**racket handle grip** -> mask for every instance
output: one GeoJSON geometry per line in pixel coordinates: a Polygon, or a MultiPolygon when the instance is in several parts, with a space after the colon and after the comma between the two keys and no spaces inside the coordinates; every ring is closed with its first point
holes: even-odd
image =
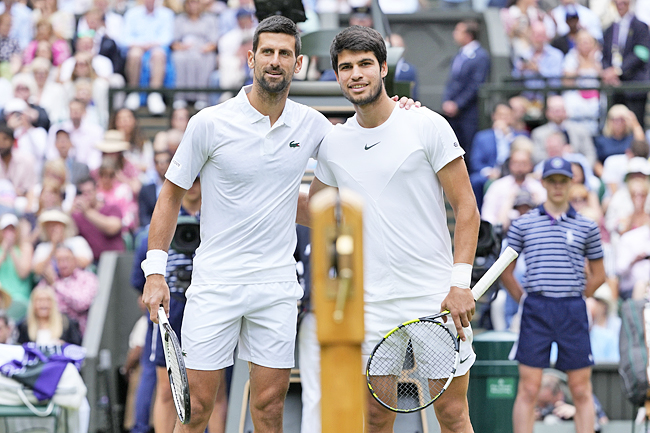
{"type": "Polygon", "coordinates": [[[472,292],[475,300],[480,299],[483,295],[499,277],[512,261],[518,257],[518,253],[509,246],[505,250],[494,263],[479,280],[472,289],[472,292]]]}

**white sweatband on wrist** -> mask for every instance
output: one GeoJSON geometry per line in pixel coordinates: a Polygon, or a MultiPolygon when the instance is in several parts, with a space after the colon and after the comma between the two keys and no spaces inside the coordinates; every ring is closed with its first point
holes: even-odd
{"type": "Polygon", "coordinates": [[[141,264],[141,267],[144,273],[145,278],[153,274],[159,274],[165,276],[166,274],[166,270],[168,254],[162,250],[155,249],[147,251],[146,258],[141,264]]]}
{"type": "Polygon", "coordinates": [[[451,276],[451,282],[450,286],[457,287],[465,289],[470,287],[471,280],[472,274],[472,265],[464,263],[457,263],[453,265],[451,276]]]}

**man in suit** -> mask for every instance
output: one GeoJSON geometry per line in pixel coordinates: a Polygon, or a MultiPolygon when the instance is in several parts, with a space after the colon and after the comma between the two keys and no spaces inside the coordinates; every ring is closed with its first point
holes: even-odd
{"type": "MultiPolygon", "coordinates": [[[[617,86],[622,82],[647,82],[650,78],[650,67],[648,63],[650,56],[650,32],[647,25],[636,17],[630,5],[630,0],[614,0],[617,11],[621,18],[619,22],[612,24],[605,32],[604,36],[603,57],[602,61],[603,67],[602,79],[605,84],[617,86]]],[[[627,92],[614,94],[612,104],[623,104],[636,114],[638,121],[643,125],[647,96],[647,92],[627,92]]]]}
{"type": "Polygon", "coordinates": [[[141,227],[147,226],[150,222],[157,199],[159,193],[165,178],[165,174],[170,164],[172,156],[168,150],[158,151],[154,153],[154,159],[155,167],[158,177],[154,182],[142,187],[138,196],[138,200],[139,222],[141,227]]]}
{"type": "Polygon", "coordinates": [[[476,21],[461,21],[456,26],[453,33],[454,40],[461,48],[453,60],[443,97],[442,110],[457,136],[462,147],[471,158],[472,141],[478,128],[479,117],[478,98],[478,91],[481,84],[486,81],[490,70],[490,57],[477,40],[479,27],[476,21]]]}
{"type": "Polygon", "coordinates": [[[578,123],[568,120],[563,97],[558,95],[548,97],[546,107],[546,115],[547,123],[536,128],[532,131],[531,137],[535,146],[533,154],[533,162],[536,164],[548,158],[546,151],[545,145],[547,137],[554,132],[562,132],[566,137],[574,152],[583,154],[592,168],[596,160],[596,152],[593,140],[588,130],[578,123]]]}
{"type": "Polygon", "coordinates": [[[64,129],[59,129],[55,134],[55,146],[61,159],[65,162],[66,170],[68,179],[71,184],[75,185],[82,179],[87,178],[90,174],[89,169],[87,165],[76,160],[70,151],[73,147],[69,132],[64,129]]]}
{"type": "Polygon", "coordinates": [[[483,194],[486,183],[501,176],[501,168],[508,158],[510,151],[510,146],[516,135],[512,127],[512,110],[507,103],[498,103],[493,110],[492,117],[493,124],[491,128],[480,131],[475,135],[472,145],[473,152],[469,155],[470,181],[480,210],[482,206],[483,194]]]}

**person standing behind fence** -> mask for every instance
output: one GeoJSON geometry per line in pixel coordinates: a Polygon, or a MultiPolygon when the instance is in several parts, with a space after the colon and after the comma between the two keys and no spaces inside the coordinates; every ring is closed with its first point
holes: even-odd
{"type": "Polygon", "coordinates": [[[468,20],[457,23],[453,33],[454,40],[461,48],[452,62],[443,98],[442,110],[457,136],[462,147],[469,155],[471,151],[472,140],[478,129],[479,119],[478,92],[480,85],[487,80],[490,70],[490,59],[488,53],[481,46],[478,40],[478,33],[479,27],[477,22],[468,20]]]}
{"type": "MultiPolygon", "coordinates": [[[[647,25],[635,17],[633,8],[630,4],[630,0],[613,0],[621,20],[611,25],[604,33],[603,54],[603,67],[602,78],[603,84],[617,86],[624,82],[644,82],[650,85],[650,67],[648,63],[650,56],[650,31],[647,25]]],[[[643,126],[647,97],[647,91],[636,92],[614,93],[612,104],[623,104],[633,111],[639,122],[643,126]]]]}
{"type": "Polygon", "coordinates": [[[507,236],[508,244],[519,253],[524,253],[527,267],[525,282],[522,287],[513,276],[516,260],[508,266],[501,278],[503,284],[516,301],[523,304],[519,338],[514,350],[515,358],[519,363],[519,385],[513,411],[514,433],[532,433],[535,419],[535,408],[542,379],[543,369],[549,367],[551,344],[557,342],[558,356],[555,367],[567,373],[569,386],[576,407],[575,422],[577,432],[593,432],[594,411],[591,381],[591,367],[593,360],[589,339],[589,325],[584,297],[590,297],[605,280],[603,253],[598,226],[592,221],[578,214],[569,203],[569,190],[573,176],[570,162],[555,156],[544,163],[542,182],[547,192],[547,201],[512,223],[507,236]],[[588,260],[589,273],[585,269],[585,259],[588,260]]]}

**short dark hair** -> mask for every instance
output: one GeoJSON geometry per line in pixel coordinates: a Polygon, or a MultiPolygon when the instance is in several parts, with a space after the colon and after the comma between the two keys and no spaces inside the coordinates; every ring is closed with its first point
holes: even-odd
{"type": "Polygon", "coordinates": [[[3,134],[4,134],[13,139],[14,137],[14,130],[5,123],[4,122],[0,122],[0,133],[3,134]]]}
{"type": "Polygon", "coordinates": [[[338,33],[335,37],[331,45],[330,50],[331,61],[334,71],[338,71],[338,56],[344,50],[349,50],[359,52],[372,51],[381,66],[387,60],[387,50],[385,41],[379,32],[371,28],[359,26],[355,25],[347,28],[338,33]]]}
{"type": "Polygon", "coordinates": [[[260,22],[255,31],[253,38],[253,52],[256,53],[259,42],[259,37],[261,33],[277,33],[286,34],[295,37],[295,55],[297,58],[300,54],[301,48],[301,41],[299,31],[295,23],[290,19],[280,15],[273,15],[266,18],[260,22]]]}
{"type": "Polygon", "coordinates": [[[96,187],[96,180],[92,177],[90,175],[79,180],[76,184],[77,191],[80,191],[80,187],[84,184],[89,183],[87,182],[92,182],[93,186],[96,187]]]}
{"type": "Polygon", "coordinates": [[[465,30],[472,38],[472,40],[477,40],[479,36],[479,30],[480,28],[478,22],[474,20],[465,20],[461,21],[465,26],[465,30]]]}
{"type": "Polygon", "coordinates": [[[630,150],[633,155],[637,157],[642,157],[647,159],[650,153],[650,146],[646,140],[633,140],[630,145],[630,150]]]}
{"type": "Polygon", "coordinates": [[[61,128],[56,131],[55,136],[58,136],[60,134],[64,134],[69,137],[70,137],[70,133],[65,129],[61,128]]]}

